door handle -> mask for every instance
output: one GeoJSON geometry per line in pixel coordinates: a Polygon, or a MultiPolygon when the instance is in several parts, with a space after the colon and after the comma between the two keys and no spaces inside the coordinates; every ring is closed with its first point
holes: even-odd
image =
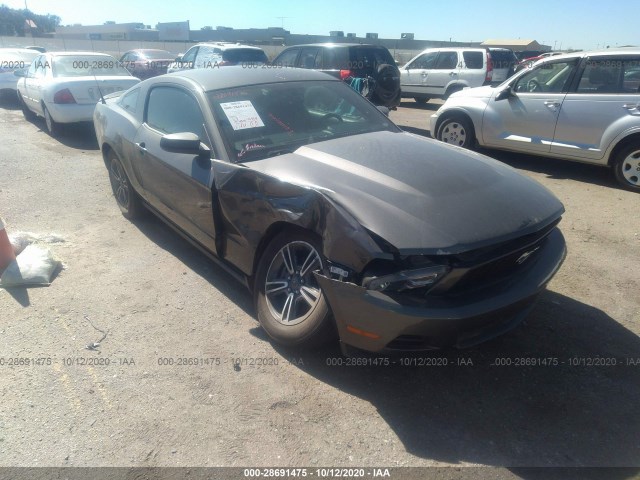
{"type": "Polygon", "coordinates": [[[560,103],[556,101],[550,100],[546,100],[548,101],[544,101],[544,105],[551,108],[558,108],[560,107],[560,103]]]}
{"type": "Polygon", "coordinates": [[[146,145],[144,142],[140,142],[135,144],[141,154],[143,154],[147,152],[146,145]]]}
{"type": "Polygon", "coordinates": [[[455,76],[458,74],[455,72],[451,72],[450,71],[449,76],[455,76]]]}

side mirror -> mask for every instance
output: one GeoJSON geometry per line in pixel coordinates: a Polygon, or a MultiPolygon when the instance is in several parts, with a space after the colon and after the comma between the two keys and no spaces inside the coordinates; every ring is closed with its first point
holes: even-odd
{"type": "Polygon", "coordinates": [[[209,148],[202,144],[198,135],[190,132],[184,132],[182,133],[168,134],[163,136],[160,141],[160,147],[167,152],[184,154],[199,155],[209,152],[209,148]]]}
{"type": "Polygon", "coordinates": [[[181,62],[183,55],[181,54],[179,54],[175,59],[174,61],[177,62],[181,62]]]}
{"type": "Polygon", "coordinates": [[[14,71],[14,75],[18,77],[26,77],[27,75],[27,69],[25,68],[21,69],[18,69],[14,71]]]}
{"type": "Polygon", "coordinates": [[[516,96],[512,89],[511,85],[508,85],[495,96],[495,101],[499,101],[510,98],[510,97],[514,97],[516,96]]]}
{"type": "Polygon", "coordinates": [[[384,106],[377,106],[377,109],[383,114],[388,117],[390,111],[388,107],[384,106]]]}

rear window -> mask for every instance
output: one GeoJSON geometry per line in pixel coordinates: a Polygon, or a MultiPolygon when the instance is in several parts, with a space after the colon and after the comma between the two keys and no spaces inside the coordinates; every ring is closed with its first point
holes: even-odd
{"type": "Polygon", "coordinates": [[[483,52],[477,51],[463,51],[463,56],[465,64],[468,69],[483,69],[483,56],[484,58],[483,52]]]}
{"type": "Polygon", "coordinates": [[[234,63],[242,63],[246,62],[257,63],[267,63],[268,61],[266,54],[262,50],[235,48],[233,49],[225,50],[222,54],[223,61],[234,63]]]}
{"type": "Polygon", "coordinates": [[[498,69],[503,68],[509,68],[517,62],[517,59],[512,51],[508,50],[489,50],[494,68],[498,69]]]}
{"type": "Polygon", "coordinates": [[[375,48],[358,47],[350,49],[350,61],[351,65],[343,68],[356,69],[376,69],[381,65],[386,64],[395,65],[393,58],[388,50],[383,48],[375,48]]]}
{"type": "Polygon", "coordinates": [[[71,77],[94,76],[130,76],[129,72],[114,58],[110,56],[95,56],[88,55],[84,56],[67,56],[57,57],[53,59],[53,77],[71,77]]]}

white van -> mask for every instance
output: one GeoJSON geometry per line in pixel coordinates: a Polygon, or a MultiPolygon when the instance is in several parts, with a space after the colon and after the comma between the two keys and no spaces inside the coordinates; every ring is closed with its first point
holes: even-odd
{"type": "Polygon", "coordinates": [[[495,69],[490,50],[482,48],[432,48],[423,51],[401,68],[401,88],[403,97],[413,98],[419,103],[423,103],[432,98],[447,98],[453,93],[467,87],[475,87],[503,82],[513,71],[513,65],[517,59],[511,51],[513,64],[507,65],[499,71],[495,69]]]}

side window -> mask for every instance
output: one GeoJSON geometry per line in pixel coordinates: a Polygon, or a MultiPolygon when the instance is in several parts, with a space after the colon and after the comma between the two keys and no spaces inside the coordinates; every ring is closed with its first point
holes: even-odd
{"type": "Polygon", "coordinates": [[[35,76],[36,69],[39,64],[44,61],[44,57],[42,56],[37,56],[33,61],[29,67],[27,71],[27,76],[30,78],[34,78],[35,76]]]}
{"type": "Polygon", "coordinates": [[[333,48],[324,48],[322,52],[322,64],[321,68],[325,70],[332,69],[337,69],[338,59],[336,53],[337,49],[333,48]]]}
{"type": "Polygon", "coordinates": [[[302,48],[300,58],[298,62],[299,67],[308,69],[321,68],[321,56],[318,48],[302,48]]]}
{"type": "Polygon", "coordinates": [[[128,93],[121,97],[119,101],[120,106],[131,113],[135,113],[137,110],[137,104],[140,90],[136,89],[128,93]]]}
{"type": "Polygon", "coordinates": [[[514,91],[521,93],[559,93],[566,92],[576,65],[577,60],[573,59],[543,64],[532,69],[519,78],[513,86],[514,91]]]}
{"type": "Polygon", "coordinates": [[[439,53],[436,63],[434,67],[436,69],[453,69],[457,67],[458,61],[458,56],[457,52],[448,52],[444,51],[439,53]]]}
{"type": "Polygon", "coordinates": [[[439,52],[431,52],[427,53],[421,55],[408,65],[407,66],[408,69],[430,69],[434,68],[435,62],[439,52]]]}
{"type": "Polygon", "coordinates": [[[610,58],[606,59],[587,59],[586,64],[578,85],[577,93],[637,93],[640,85],[640,68],[637,60],[629,61],[631,60],[613,59],[610,58]]]}
{"type": "Polygon", "coordinates": [[[626,61],[624,62],[623,73],[623,93],[640,93],[640,58],[634,60],[626,61]]]}
{"type": "Polygon", "coordinates": [[[49,65],[46,56],[41,56],[43,57],[38,57],[38,61],[33,63],[35,63],[35,67],[34,78],[41,78],[45,77],[46,73],[45,68],[49,65]]]}
{"type": "Polygon", "coordinates": [[[222,61],[222,51],[218,48],[206,46],[201,46],[197,54],[195,62],[195,68],[217,68],[222,61]]]}
{"type": "Polygon", "coordinates": [[[165,134],[188,132],[192,132],[202,137],[204,120],[199,106],[195,98],[182,89],[171,87],[156,87],[151,90],[148,99],[146,115],[146,123],[151,127],[165,134]]]}
{"type": "Polygon", "coordinates": [[[186,52],[182,58],[181,62],[187,64],[185,63],[189,63],[191,64],[189,68],[193,68],[193,64],[195,63],[195,59],[198,52],[199,48],[198,46],[194,46],[186,52]]]}
{"type": "Polygon", "coordinates": [[[130,54],[128,53],[121,57],[120,62],[126,62],[130,61],[130,54]]]}
{"type": "Polygon", "coordinates": [[[463,58],[467,69],[483,69],[484,60],[485,54],[479,51],[463,51],[463,58]]]}
{"type": "Polygon", "coordinates": [[[283,52],[278,58],[276,63],[278,67],[295,67],[296,59],[300,50],[296,48],[294,49],[290,49],[283,52]]]}

